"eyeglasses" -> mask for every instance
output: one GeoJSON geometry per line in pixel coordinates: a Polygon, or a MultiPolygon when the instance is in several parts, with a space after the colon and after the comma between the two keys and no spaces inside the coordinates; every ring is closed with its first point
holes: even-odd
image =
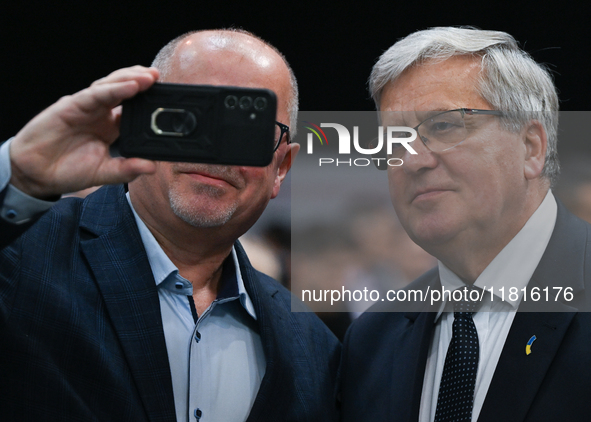
{"type": "MultiPolygon", "coordinates": [[[[496,110],[488,110],[461,108],[437,113],[424,120],[414,127],[419,139],[420,139],[426,148],[432,152],[439,153],[452,149],[462,143],[468,136],[470,132],[480,127],[477,117],[481,115],[500,116],[504,116],[503,112],[496,110]]],[[[386,170],[388,166],[385,161],[386,158],[400,158],[406,153],[406,148],[401,143],[394,143],[392,146],[392,153],[386,156],[385,146],[379,153],[372,155],[376,158],[382,158],[382,160],[372,160],[380,170],[386,170]]],[[[401,138],[411,137],[409,132],[395,132],[390,136],[401,138]]],[[[377,146],[377,139],[370,142],[370,146],[377,146]]]]}
{"type": "Polygon", "coordinates": [[[291,141],[289,131],[289,126],[288,126],[276,121],[275,124],[276,124],[274,141],[274,145],[273,152],[275,152],[278,148],[281,143],[282,140],[284,135],[286,135],[286,141],[288,145],[292,142],[291,141]]]}

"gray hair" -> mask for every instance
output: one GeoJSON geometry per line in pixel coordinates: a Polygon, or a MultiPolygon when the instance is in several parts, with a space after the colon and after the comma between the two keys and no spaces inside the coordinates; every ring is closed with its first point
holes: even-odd
{"type": "MultiPolygon", "coordinates": [[[[289,124],[291,138],[295,136],[296,132],[299,101],[298,85],[293,70],[282,53],[276,48],[268,42],[248,31],[242,29],[232,28],[221,28],[223,29],[207,30],[215,33],[218,38],[219,45],[223,45],[235,41],[234,33],[238,33],[247,35],[261,42],[270,48],[281,57],[289,72],[290,78],[290,82],[291,94],[288,100],[288,111],[290,120],[289,124]]],[[[172,58],[177,47],[183,40],[192,35],[201,31],[191,31],[177,37],[165,45],[158,53],[151,65],[160,71],[160,79],[164,81],[171,72],[172,62],[172,58]]]]}
{"type": "Polygon", "coordinates": [[[418,31],[400,40],[383,53],[373,68],[369,80],[369,89],[379,111],[381,95],[385,85],[399,77],[406,69],[432,59],[442,61],[457,55],[470,55],[481,58],[482,73],[477,89],[482,98],[490,104],[493,108],[507,112],[507,117],[503,119],[506,128],[512,131],[519,131],[528,121],[539,120],[546,131],[548,142],[544,166],[542,174],[553,185],[558,177],[560,169],[557,151],[558,107],[558,96],[550,73],[543,65],[536,63],[528,53],[520,49],[515,39],[505,32],[480,30],[467,27],[437,27],[426,30],[418,31]]]}

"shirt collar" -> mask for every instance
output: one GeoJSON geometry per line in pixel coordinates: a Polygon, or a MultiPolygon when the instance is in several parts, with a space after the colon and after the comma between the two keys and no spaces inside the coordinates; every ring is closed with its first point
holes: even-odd
{"type": "MultiPolygon", "coordinates": [[[[190,282],[184,278],[178,273],[178,269],[164,252],[151,232],[135,210],[131,202],[129,192],[127,192],[126,197],[134,216],[153,274],[156,285],[177,294],[192,295],[193,290],[190,282]]],[[[238,298],[242,306],[252,318],[256,320],[257,318],[254,306],[246,290],[240,269],[238,258],[234,247],[232,247],[231,255],[223,262],[222,275],[220,281],[222,287],[218,294],[216,301],[225,301],[238,298]]]]}
{"type": "MultiPolygon", "coordinates": [[[[504,305],[504,310],[517,310],[522,298],[522,288],[526,287],[541,259],[554,229],[557,215],[557,207],[556,200],[549,190],[543,201],[516,236],[512,239],[490,263],[475,281],[474,286],[488,291],[492,288],[495,296],[491,310],[496,310],[495,303],[500,303],[500,288],[505,287],[504,302],[510,306],[504,305]],[[517,288],[519,293],[516,300],[509,300],[509,289],[513,287],[517,288]]],[[[440,261],[438,261],[439,273],[442,286],[448,290],[454,290],[466,286],[463,281],[440,261]]],[[[443,310],[445,305],[443,303],[437,318],[443,310]]],[[[485,297],[490,297],[490,293],[486,293],[485,297]]]]}

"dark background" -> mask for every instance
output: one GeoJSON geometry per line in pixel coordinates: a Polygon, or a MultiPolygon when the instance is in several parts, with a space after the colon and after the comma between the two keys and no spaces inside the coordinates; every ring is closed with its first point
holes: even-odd
{"type": "Polygon", "coordinates": [[[10,137],[35,114],[62,96],[86,87],[93,81],[118,68],[138,64],[149,65],[156,52],[169,40],[189,30],[233,26],[247,29],[268,40],[284,53],[292,65],[301,86],[301,110],[373,110],[373,105],[367,94],[366,81],[372,65],[380,54],[399,38],[419,29],[444,25],[471,25],[486,29],[504,30],[512,34],[536,60],[550,65],[559,89],[563,110],[588,110],[591,87],[588,80],[591,74],[590,19],[589,6],[575,6],[574,2],[456,2],[402,2],[396,1],[332,2],[310,1],[271,3],[256,2],[153,0],[140,2],[121,1],[23,1],[5,4],[0,12],[0,28],[2,32],[1,77],[0,140],[10,137]]]}

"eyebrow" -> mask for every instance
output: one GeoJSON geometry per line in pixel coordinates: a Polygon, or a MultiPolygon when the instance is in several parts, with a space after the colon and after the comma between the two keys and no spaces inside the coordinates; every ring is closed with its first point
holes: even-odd
{"type": "Polygon", "coordinates": [[[415,111],[415,114],[421,123],[422,122],[431,117],[439,114],[444,112],[452,110],[453,109],[447,108],[438,108],[440,109],[435,109],[427,111],[415,111]]]}
{"type": "Polygon", "coordinates": [[[382,115],[380,117],[384,116],[388,117],[389,115],[394,116],[398,116],[402,117],[398,123],[395,118],[394,122],[381,118],[382,125],[386,121],[388,126],[408,126],[413,127],[429,118],[430,117],[447,111],[454,110],[454,109],[447,107],[441,107],[430,110],[419,110],[397,111],[390,110],[388,111],[381,111],[382,115]],[[412,121],[416,120],[416,124],[411,124],[407,122],[411,119],[405,118],[405,115],[412,115],[412,121]]]}

